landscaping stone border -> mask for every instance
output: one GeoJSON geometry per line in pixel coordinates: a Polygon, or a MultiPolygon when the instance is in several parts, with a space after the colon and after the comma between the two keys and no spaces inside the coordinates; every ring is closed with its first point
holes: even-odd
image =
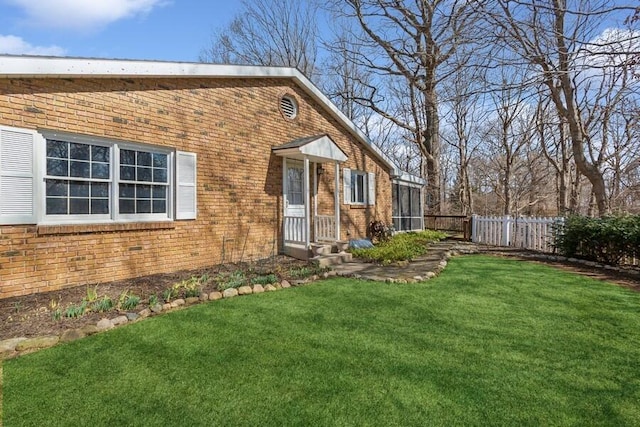
{"type": "Polygon", "coordinates": [[[30,338],[22,337],[0,340],[0,361],[13,358],[57,345],[58,343],[72,341],[120,326],[136,322],[149,317],[158,315],[165,312],[174,311],[197,303],[241,296],[275,291],[309,284],[322,278],[328,278],[336,275],[335,271],[329,271],[319,275],[314,275],[304,280],[296,280],[291,283],[285,280],[275,284],[246,286],[238,288],[230,288],[220,292],[203,293],[198,297],[192,297],[184,299],[177,299],[169,303],[156,305],[152,307],[148,307],[136,312],[119,313],[116,317],[101,319],[96,325],[90,324],[77,329],[69,329],[58,335],[50,335],[30,338]]]}

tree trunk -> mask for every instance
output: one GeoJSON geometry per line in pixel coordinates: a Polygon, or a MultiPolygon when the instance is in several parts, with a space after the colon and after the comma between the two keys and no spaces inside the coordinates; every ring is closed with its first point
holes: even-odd
{"type": "Polygon", "coordinates": [[[427,203],[428,212],[432,214],[441,214],[441,208],[440,150],[439,125],[439,121],[435,88],[427,88],[424,92],[425,103],[426,127],[422,134],[422,146],[425,157],[425,168],[423,173],[423,177],[427,182],[427,203]]]}

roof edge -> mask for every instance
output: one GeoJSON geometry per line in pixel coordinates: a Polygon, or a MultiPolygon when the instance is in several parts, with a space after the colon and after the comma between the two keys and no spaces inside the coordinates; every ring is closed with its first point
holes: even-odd
{"type": "Polygon", "coordinates": [[[288,67],[238,65],[186,62],[178,62],[143,60],[91,58],[17,55],[0,55],[0,78],[67,78],[74,77],[117,78],[161,78],[174,77],[190,78],[194,77],[211,78],[281,78],[292,79],[308,94],[318,102],[355,137],[361,141],[378,160],[388,167],[392,178],[401,176],[403,172],[372,142],[368,136],[363,132],[343,113],[298,69],[288,67]]]}

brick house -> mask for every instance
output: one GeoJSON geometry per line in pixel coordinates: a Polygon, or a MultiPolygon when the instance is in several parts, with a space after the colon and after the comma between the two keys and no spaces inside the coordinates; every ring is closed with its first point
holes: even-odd
{"type": "Polygon", "coordinates": [[[301,73],[292,68],[0,55],[0,298],[206,266],[218,263],[257,259],[280,253],[306,258],[311,243],[365,237],[371,220],[393,221],[398,229],[422,229],[421,180],[403,173],[301,73]]]}

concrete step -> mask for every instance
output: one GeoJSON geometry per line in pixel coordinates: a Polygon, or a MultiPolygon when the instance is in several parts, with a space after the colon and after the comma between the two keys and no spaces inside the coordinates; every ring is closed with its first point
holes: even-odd
{"type": "Polygon", "coordinates": [[[342,253],[334,253],[325,255],[321,255],[310,258],[310,261],[316,262],[318,266],[323,267],[338,265],[345,263],[351,262],[353,256],[349,253],[344,252],[342,253]]]}

